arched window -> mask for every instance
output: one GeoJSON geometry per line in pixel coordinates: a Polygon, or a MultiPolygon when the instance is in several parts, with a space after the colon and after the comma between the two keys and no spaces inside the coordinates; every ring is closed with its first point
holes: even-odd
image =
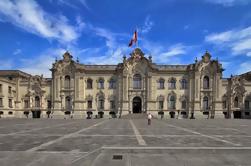
{"type": "Polygon", "coordinates": [[[181,108],[184,109],[186,109],[187,103],[186,105],[186,100],[183,100],[181,104],[181,108]]]}
{"type": "Polygon", "coordinates": [[[141,89],[141,79],[142,81],[141,76],[140,74],[135,74],[133,78],[133,88],[136,89],[141,89]]]}
{"type": "Polygon", "coordinates": [[[98,88],[100,89],[104,89],[104,79],[100,78],[98,81],[98,88]]]}
{"type": "Polygon", "coordinates": [[[169,97],[169,108],[171,109],[175,109],[175,101],[176,103],[175,99],[176,101],[175,96],[174,97],[173,95],[169,97]]]}
{"type": "Polygon", "coordinates": [[[92,89],[93,87],[93,80],[89,78],[87,81],[87,89],[92,89]]]}
{"type": "Polygon", "coordinates": [[[234,102],[234,107],[237,108],[239,107],[239,102],[238,104],[239,100],[238,102],[238,97],[235,97],[234,102]]]}
{"type": "Polygon", "coordinates": [[[65,77],[65,89],[70,89],[70,77],[71,76],[67,75],[65,77]]]}
{"type": "Polygon", "coordinates": [[[176,89],[176,81],[173,77],[169,82],[169,89],[176,89]]]}
{"type": "Polygon", "coordinates": [[[161,78],[162,79],[159,79],[158,85],[158,89],[164,89],[164,86],[165,80],[161,78]]]}
{"type": "Polygon", "coordinates": [[[109,82],[109,89],[115,89],[116,87],[116,81],[113,79],[112,78],[109,82]]]}
{"type": "Polygon", "coordinates": [[[187,80],[186,79],[182,79],[181,82],[181,89],[187,89],[187,80]]]}
{"type": "Polygon", "coordinates": [[[66,110],[71,110],[72,108],[71,102],[71,98],[72,97],[68,96],[66,97],[65,98],[65,106],[66,110]]]}
{"type": "Polygon", "coordinates": [[[39,108],[40,106],[40,100],[39,96],[36,96],[35,99],[35,107],[39,108]]]}
{"type": "Polygon", "coordinates": [[[203,88],[205,89],[209,89],[209,77],[207,76],[206,75],[203,79],[203,88]]]}
{"type": "Polygon", "coordinates": [[[208,110],[209,108],[209,104],[208,97],[206,95],[203,99],[203,108],[204,110],[208,110]]]}

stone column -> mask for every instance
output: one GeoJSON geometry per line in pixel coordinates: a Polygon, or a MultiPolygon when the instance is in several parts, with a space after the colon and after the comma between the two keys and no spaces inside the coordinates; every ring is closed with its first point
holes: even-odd
{"type": "Polygon", "coordinates": [[[123,96],[124,100],[128,101],[128,76],[123,76],[123,92],[124,98],[123,96]]]}

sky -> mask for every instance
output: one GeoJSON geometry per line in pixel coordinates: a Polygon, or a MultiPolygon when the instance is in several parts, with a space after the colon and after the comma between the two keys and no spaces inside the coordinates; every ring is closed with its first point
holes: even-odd
{"type": "Polygon", "coordinates": [[[251,71],[251,0],[0,0],[0,70],[17,69],[35,75],[39,75],[43,74],[46,77],[51,77],[51,73],[49,70],[56,59],[61,59],[64,52],[69,51],[73,56],[74,60],[79,59],[80,62],[86,64],[116,64],[121,63],[125,54],[128,58],[130,53],[135,47],[129,49],[128,44],[136,28],[138,32],[138,47],[140,47],[147,57],[151,54],[154,63],[161,64],[189,64],[194,63],[196,56],[199,60],[206,50],[209,51],[213,59],[218,59],[224,68],[223,77],[228,77],[232,74],[235,75],[251,71]]]}

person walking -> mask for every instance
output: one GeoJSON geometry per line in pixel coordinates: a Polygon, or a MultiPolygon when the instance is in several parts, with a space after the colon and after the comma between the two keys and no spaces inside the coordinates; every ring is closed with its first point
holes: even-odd
{"type": "Polygon", "coordinates": [[[148,125],[151,125],[152,114],[150,113],[148,113],[148,125]]]}

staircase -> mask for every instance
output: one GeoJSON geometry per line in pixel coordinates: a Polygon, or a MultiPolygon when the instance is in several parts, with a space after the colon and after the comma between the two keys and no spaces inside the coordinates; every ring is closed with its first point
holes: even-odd
{"type": "Polygon", "coordinates": [[[136,113],[138,114],[134,113],[136,114],[131,114],[123,115],[122,114],[121,119],[147,119],[147,114],[145,113],[136,113]]]}

